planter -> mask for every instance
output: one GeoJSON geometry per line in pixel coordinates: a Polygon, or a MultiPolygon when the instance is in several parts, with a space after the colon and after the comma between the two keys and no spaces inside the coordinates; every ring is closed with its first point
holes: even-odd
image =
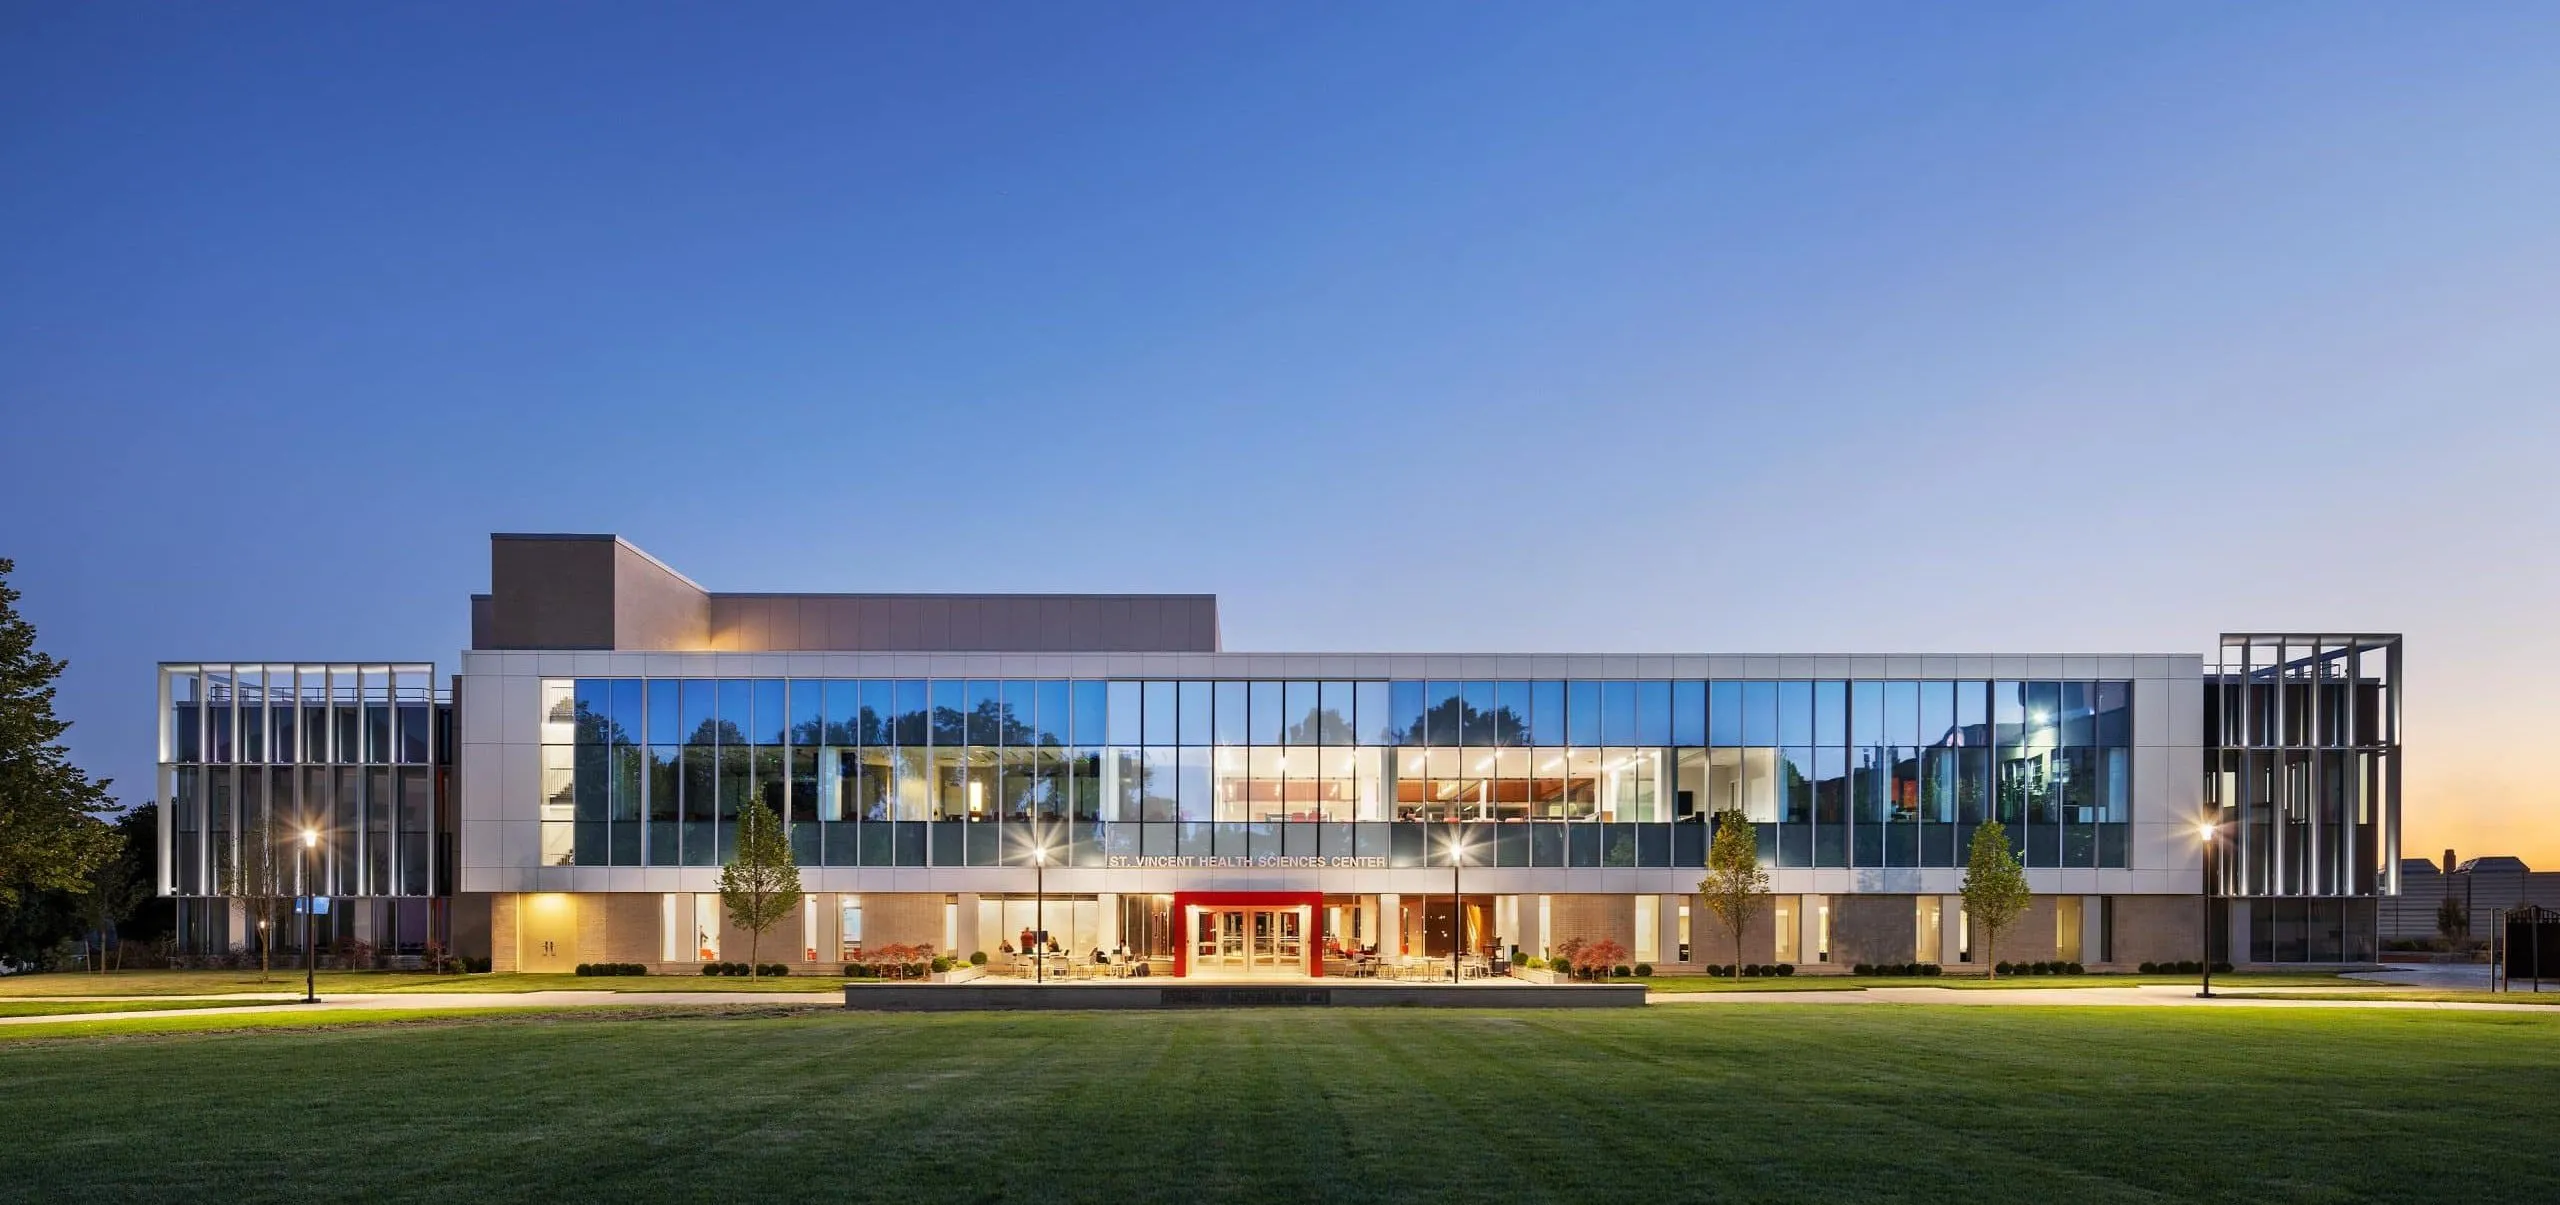
{"type": "Polygon", "coordinates": [[[1515,967],[1510,972],[1511,977],[1534,983],[1547,984],[1567,983],[1571,981],[1568,975],[1548,969],[1532,969],[1515,967]]]}
{"type": "Polygon", "coordinates": [[[930,973],[929,978],[932,983],[966,983],[982,977],[987,972],[985,967],[963,965],[947,972],[930,973]]]}

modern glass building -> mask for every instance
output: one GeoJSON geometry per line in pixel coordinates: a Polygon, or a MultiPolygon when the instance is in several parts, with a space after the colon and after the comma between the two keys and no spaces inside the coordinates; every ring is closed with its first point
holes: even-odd
{"type": "Polygon", "coordinates": [[[1026,943],[1178,975],[1324,976],[1403,959],[1499,961],[1604,937],[1666,974],[1730,959],[1730,942],[1695,895],[1716,814],[1750,823],[1777,897],[1745,938],[1745,960],[1825,966],[1983,960],[1957,894],[1973,829],[2002,822],[2038,896],[1997,957],[2116,965],[2194,958],[2208,928],[2233,961],[2349,961],[2373,957],[2376,898],[2396,889],[2399,640],[2391,635],[2226,635],[2212,659],[2191,654],[1430,655],[1224,652],[1212,596],[712,594],[614,536],[500,536],[449,701],[423,666],[167,665],[162,674],[169,859],[162,890],[184,899],[191,941],[215,947],[241,933],[221,868],[243,842],[320,831],[310,882],[345,902],[324,921],[382,949],[439,942],[508,970],[638,961],[666,970],[745,956],[715,894],[741,805],[760,801],[786,820],[808,894],[797,925],[762,946],[827,969],[891,943],[1014,961],[1026,943]]]}

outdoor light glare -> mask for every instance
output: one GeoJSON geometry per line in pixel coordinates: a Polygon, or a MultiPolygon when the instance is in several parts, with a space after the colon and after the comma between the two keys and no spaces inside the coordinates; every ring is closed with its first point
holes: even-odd
{"type": "Polygon", "coordinates": [[[2208,841],[2212,839],[2215,833],[2215,826],[2209,822],[2200,822],[2197,827],[2197,834],[2199,839],[2208,841]]]}
{"type": "Polygon", "coordinates": [[[307,828],[301,834],[303,843],[306,849],[316,847],[317,837],[316,829],[307,828]]]}

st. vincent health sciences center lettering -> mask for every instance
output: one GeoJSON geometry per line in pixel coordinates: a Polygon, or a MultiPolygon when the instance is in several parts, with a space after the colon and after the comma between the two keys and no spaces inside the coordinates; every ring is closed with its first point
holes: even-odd
{"type": "Polygon", "coordinates": [[[1325,869],[1385,869],[1389,863],[1386,857],[1358,856],[1262,856],[1172,855],[1168,856],[1115,856],[1107,858],[1105,866],[1111,869],[1258,869],[1284,870],[1325,869]]]}

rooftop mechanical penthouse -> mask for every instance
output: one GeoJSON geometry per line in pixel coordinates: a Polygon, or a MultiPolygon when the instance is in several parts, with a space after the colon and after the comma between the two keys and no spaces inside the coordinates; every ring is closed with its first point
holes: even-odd
{"type": "Polygon", "coordinates": [[[160,667],[163,893],[178,897],[186,946],[204,953],[250,940],[238,869],[265,858],[313,896],[319,944],[411,956],[434,944],[510,971],[621,961],[679,973],[746,955],[715,894],[742,802],[760,799],[786,820],[808,894],[797,922],[762,943],[806,970],[833,969],[889,944],[989,954],[1001,971],[1055,946],[1054,972],[1284,978],[1373,973],[1409,960],[1487,970],[1576,938],[1612,940],[1662,974],[1701,970],[1731,954],[1696,892],[1714,814],[1734,809],[1752,825],[1776,896],[1746,938],[1744,960],[1825,969],[1863,963],[1980,963],[1957,892],[1972,831],[1988,818],[2007,826],[2037,897],[1997,957],[2110,966],[2196,958],[2206,930],[2217,958],[2249,964],[2372,959],[2379,897],[2397,892],[2401,641],[2389,633],[2226,633],[2210,653],[1728,655],[1253,653],[1223,651],[1213,595],[716,594],[611,535],[494,535],[490,592],[470,598],[473,643],[447,689],[428,665],[190,662],[160,667]]]}

